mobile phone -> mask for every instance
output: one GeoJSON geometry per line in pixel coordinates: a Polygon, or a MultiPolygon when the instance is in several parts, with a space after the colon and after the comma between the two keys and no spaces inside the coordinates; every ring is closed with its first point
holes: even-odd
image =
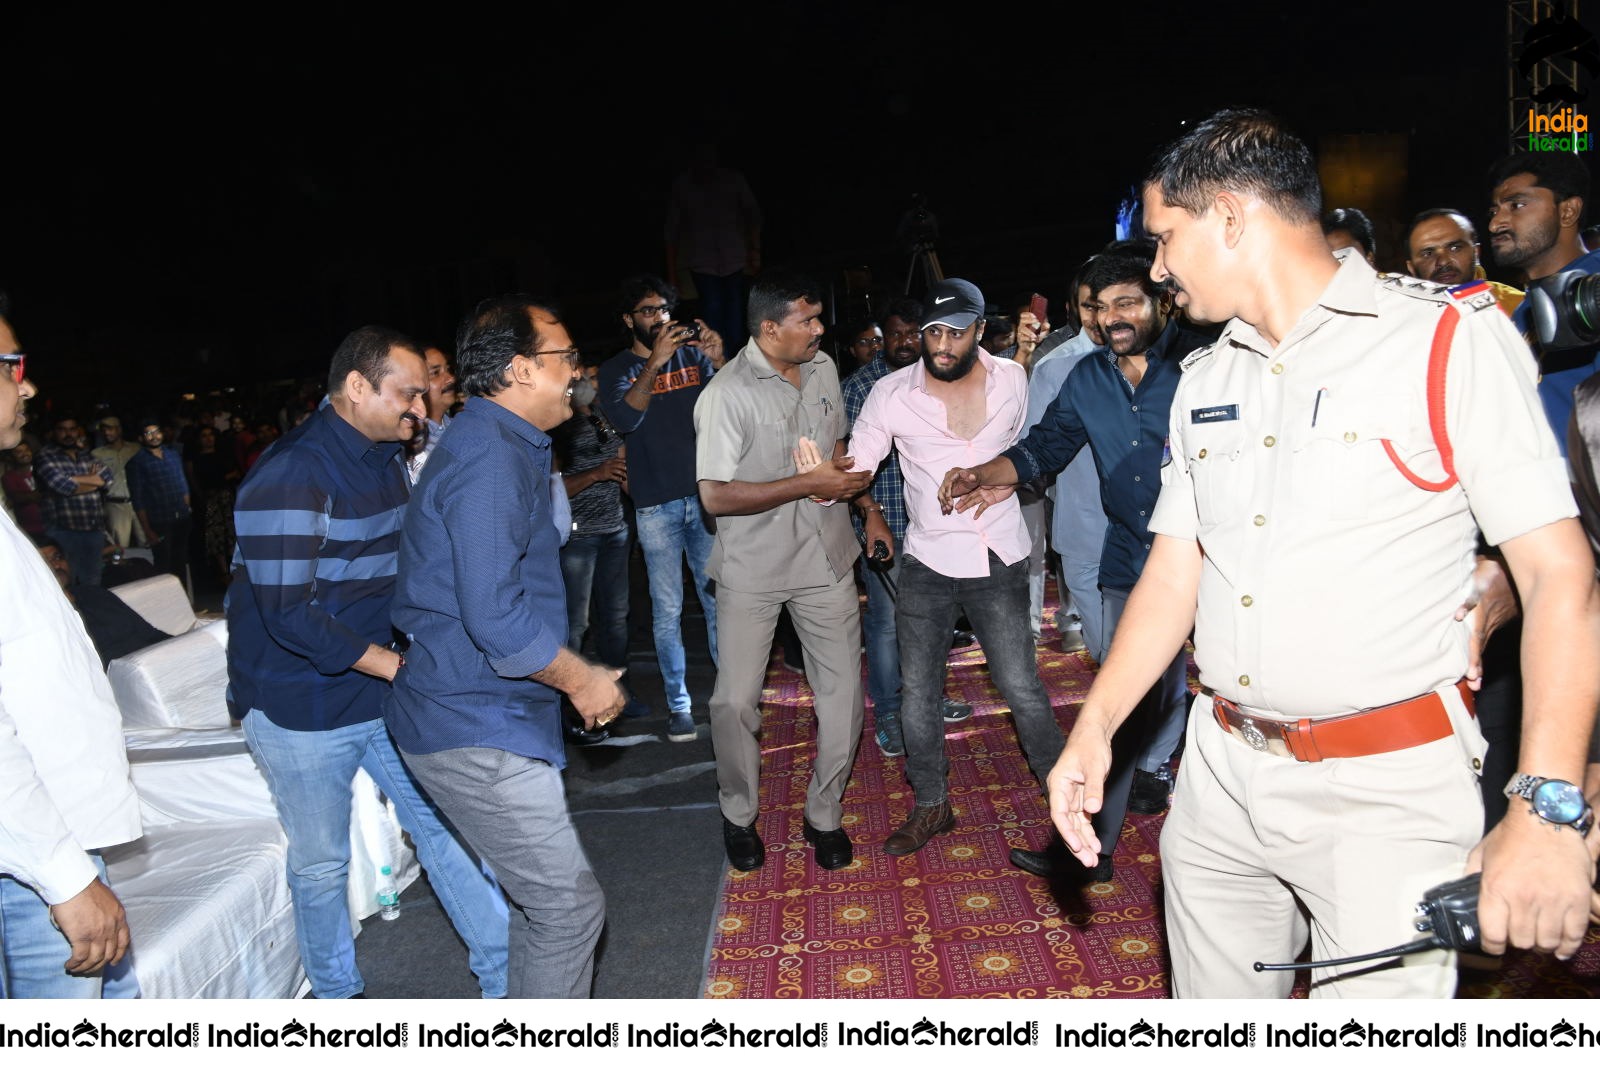
{"type": "Polygon", "coordinates": [[[1048,321],[1048,301],[1046,297],[1035,292],[1031,298],[1029,311],[1036,317],[1041,328],[1048,321]]]}
{"type": "Polygon", "coordinates": [[[700,327],[699,323],[693,320],[680,320],[677,324],[685,328],[686,332],[686,340],[697,340],[700,336],[700,327]]]}

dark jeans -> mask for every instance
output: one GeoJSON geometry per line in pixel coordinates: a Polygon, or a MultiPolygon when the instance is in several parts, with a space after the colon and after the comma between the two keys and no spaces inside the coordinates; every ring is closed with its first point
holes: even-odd
{"type": "Polygon", "coordinates": [[[991,551],[987,578],[947,578],[908,555],[901,556],[896,612],[902,686],[901,721],[906,748],[906,775],[914,790],[918,807],[936,804],[947,799],[948,758],[945,750],[942,699],[952,629],[959,612],[964,612],[984,650],[992,680],[1010,709],[1027,762],[1042,787],[1065,744],[1038,673],[1029,612],[1029,561],[1025,558],[1007,568],[991,551]]]}
{"type": "Polygon", "coordinates": [[[721,336],[724,342],[724,352],[730,357],[741,348],[748,335],[745,323],[747,275],[740,271],[729,275],[717,276],[693,272],[692,277],[699,296],[701,316],[707,324],[721,336]]]}
{"type": "Polygon", "coordinates": [[[611,667],[627,667],[629,593],[629,531],[624,527],[612,533],[589,535],[574,535],[561,550],[560,559],[566,593],[568,628],[567,645],[581,654],[586,633],[593,619],[595,652],[600,661],[611,667]]]}
{"type": "Polygon", "coordinates": [[[174,575],[187,586],[185,571],[189,560],[189,547],[192,518],[189,514],[179,518],[150,522],[157,539],[151,545],[153,562],[157,572],[174,575]]]}

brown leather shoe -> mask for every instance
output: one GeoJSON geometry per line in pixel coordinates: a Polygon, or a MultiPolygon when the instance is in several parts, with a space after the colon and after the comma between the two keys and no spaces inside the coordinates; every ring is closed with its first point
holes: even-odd
{"type": "Polygon", "coordinates": [[[955,825],[954,815],[948,800],[933,805],[916,806],[910,816],[900,828],[888,837],[882,849],[885,853],[898,856],[910,854],[924,847],[933,836],[951,831],[955,825]]]}

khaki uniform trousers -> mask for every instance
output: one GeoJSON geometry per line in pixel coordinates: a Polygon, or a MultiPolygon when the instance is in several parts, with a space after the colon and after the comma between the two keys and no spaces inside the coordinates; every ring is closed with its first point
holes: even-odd
{"type": "MultiPolygon", "coordinates": [[[[1313,960],[1360,954],[1416,940],[1415,908],[1428,888],[1461,876],[1468,853],[1482,835],[1482,804],[1472,759],[1482,757],[1483,741],[1453,686],[1441,693],[1458,733],[1428,744],[1380,755],[1306,763],[1256,750],[1218,725],[1209,694],[1194,700],[1174,802],[1160,838],[1174,997],[1282,998],[1290,994],[1294,972],[1253,972],[1252,962],[1294,962],[1310,936],[1313,960]]],[[[1450,998],[1456,985],[1455,953],[1434,951],[1403,957],[1400,963],[1375,962],[1312,971],[1311,997],[1450,998]]]]}
{"type": "Polygon", "coordinates": [[[710,705],[710,717],[722,814],[731,822],[744,827],[755,822],[759,809],[761,700],[778,614],[786,604],[803,647],[807,679],[813,692],[817,725],[817,753],[805,803],[805,817],[820,831],[840,827],[843,796],[864,722],[859,601],[852,570],[831,586],[767,592],[744,592],[717,585],[718,672],[710,705]]]}

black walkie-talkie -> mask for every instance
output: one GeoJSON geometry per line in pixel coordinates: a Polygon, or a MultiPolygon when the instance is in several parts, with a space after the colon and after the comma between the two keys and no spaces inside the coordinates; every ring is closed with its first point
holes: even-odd
{"type": "Polygon", "coordinates": [[[1417,907],[1416,930],[1432,935],[1422,940],[1366,954],[1338,959],[1297,963],[1253,963],[1256,972],[1322,968],[1364,962],[1437,949],[1445,949],[1471,953],[1481,951],[1481,936],[1477,913],[1482,875],[1475,873],[1429,889],[1417,907]]]}

